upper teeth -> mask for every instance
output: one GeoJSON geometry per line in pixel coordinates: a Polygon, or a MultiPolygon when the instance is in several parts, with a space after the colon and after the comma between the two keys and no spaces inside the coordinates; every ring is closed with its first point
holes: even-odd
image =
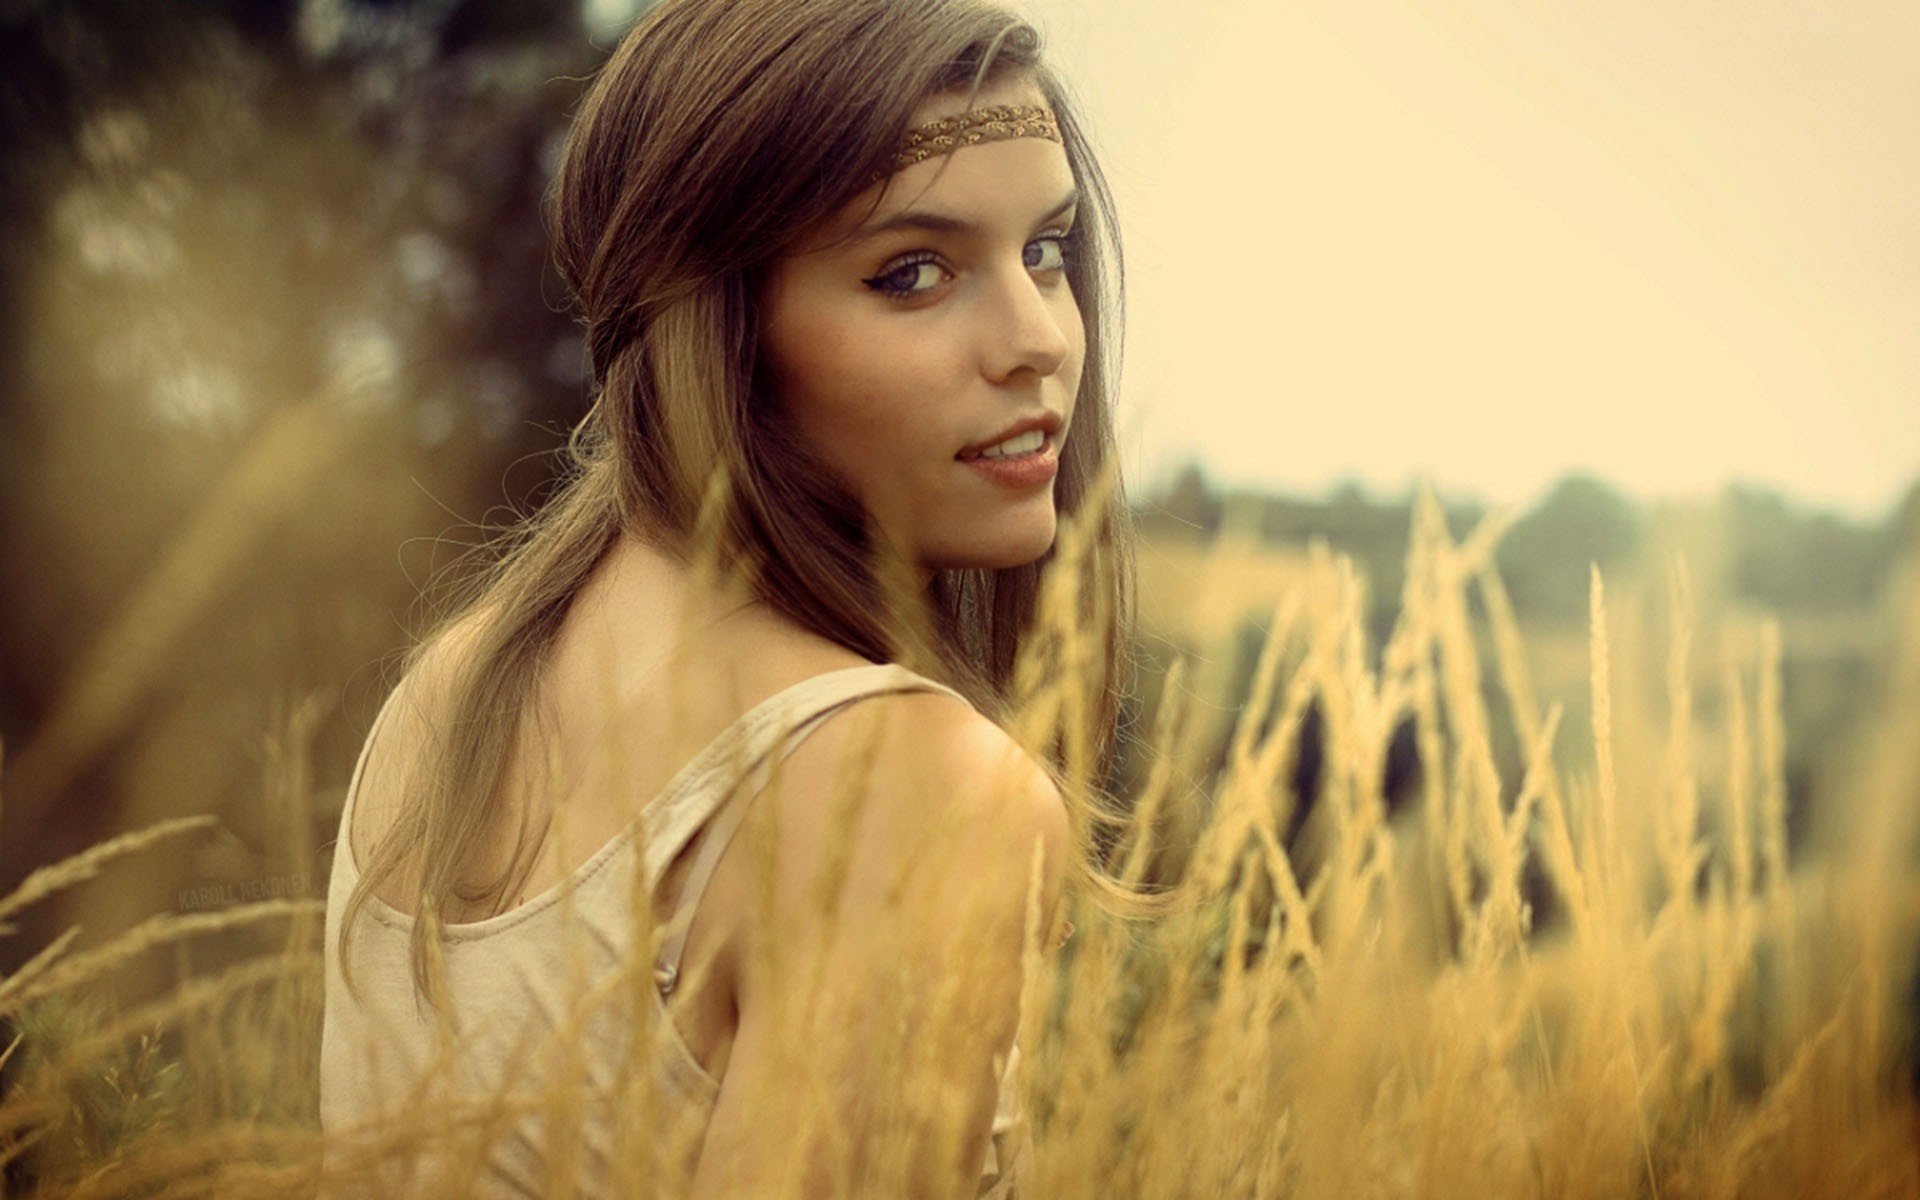
{"type": "Polygon", "coordinates": [[[1028,453],[1039,449],[1044,443],[1046,436],[1044,430],[1036,429],[1008,439],[969,457],[1003,457],[1028,453]]]}

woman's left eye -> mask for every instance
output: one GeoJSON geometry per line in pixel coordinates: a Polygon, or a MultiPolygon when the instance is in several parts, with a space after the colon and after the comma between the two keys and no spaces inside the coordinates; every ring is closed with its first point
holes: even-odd
{"type": "Polygon", "coordinates": [[[1073,233],[1046,235],[1029,244],[1024,257],[1025,264],[1030,270],[1061,270],[1071,262],[1075,243],[1073,233]],[[1036,253],[1036,249],[1053,246],[1054,254],[1050,262],[1044,253],[1036,253]]]}

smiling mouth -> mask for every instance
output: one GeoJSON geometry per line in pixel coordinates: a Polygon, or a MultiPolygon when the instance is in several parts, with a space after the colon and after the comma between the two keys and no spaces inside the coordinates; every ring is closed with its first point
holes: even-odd
{"type": "Polygon", "coordinates": [[[1024,494],[1053,480],[1060,469],[1059,456],[1054,435],[1048,434],[1039,448],[1020,454],[992,456],[978,456],[958,460],[988,482],[1017,490],[1024,494]]]}
{"type": "MultiPolygon", "coordinates": [[[[1060,440],[1060,435],[1052,432],[1042,431],[1042,439],[1039,444],[1017,453],[1001,453],[989,454],[983,451],[969,452],[961,452],[955,456],[956,461],[971,462],[1017,461],[1046,454],[1055,450],[1060,440]]],[[[1018,437],[1009,441],[1024,440],[1018,437]]]]}

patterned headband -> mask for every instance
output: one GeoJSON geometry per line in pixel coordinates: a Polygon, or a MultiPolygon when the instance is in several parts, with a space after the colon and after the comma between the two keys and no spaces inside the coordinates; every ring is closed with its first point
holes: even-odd
{"type": "MultiPolygon", "coordinates": [[[[1064,145],[1055,114],[1043,106],[998,105],[975,109],[919,125],[904,137],[891,168],[895,172],[930,158],[946,154],[966,146],[1020,137],[1041,137],[1064,145]]],[[[888,173],[882,171],[871,178],[870,185],[884,179],[888,173]]]]}

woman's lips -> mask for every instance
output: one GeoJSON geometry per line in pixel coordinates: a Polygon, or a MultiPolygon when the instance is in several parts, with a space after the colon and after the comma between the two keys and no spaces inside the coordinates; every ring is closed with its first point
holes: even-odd
{"type": "Polygon", "coordinates": [[[957,459],[962,465],[975,470],[990,481],[1007,487],[1024,489],[1042,485],[1053,479],[1058,471],[1058,455],[1057,435],[1050,433],[1039,449],[1024,455],[1007,457],[957,459]]]}

